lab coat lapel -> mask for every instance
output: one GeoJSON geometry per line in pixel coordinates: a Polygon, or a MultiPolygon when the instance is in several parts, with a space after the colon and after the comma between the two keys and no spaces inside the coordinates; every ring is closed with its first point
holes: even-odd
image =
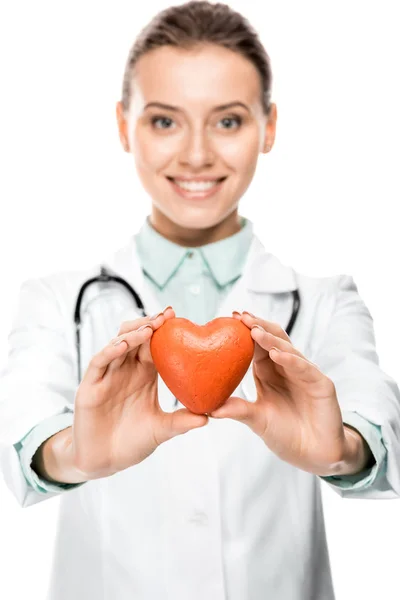
{"type": "Polygon", "coordinates": [[[233,310],[241,311],[246,310],[261,318],[277,322],[286,327],[291,315],[291,296],[291,292],[297,288],[297,284],[294,271],[291,267],[284,265],[273,255],[267,252],[258,237],[254,233],[253,238],[244,267],[242,276],[234,285],[219,308],[217,317],[230,316],[233,310]]]}
{"type": "Polygon", "coordinates": [[[165,307],[160,305],[159,301],[145,281],[136,247],[134,236],[132,236],[128,244],[107,258],[102,263],[110,273],[117,275],[125,279],[141,297],[147,315],[150,316],[163,310],[165,307]]]}

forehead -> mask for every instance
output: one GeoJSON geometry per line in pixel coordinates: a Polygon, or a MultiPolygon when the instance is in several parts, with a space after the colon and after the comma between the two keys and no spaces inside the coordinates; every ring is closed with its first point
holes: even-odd
{"type": "Polygon", "coordinates": [[[258,71],[251,61],[234,51],[215,45],[208,44],[188,50],[169,46],[164,46],[145,53],[137,62],[132,82],[132,92],[136,102],[160,101],[181,106],[191,104],[206,108],[215,105],[235,100],[242,101],[248,104],[254,104],[260,101],[261,82],[258,71]]]}

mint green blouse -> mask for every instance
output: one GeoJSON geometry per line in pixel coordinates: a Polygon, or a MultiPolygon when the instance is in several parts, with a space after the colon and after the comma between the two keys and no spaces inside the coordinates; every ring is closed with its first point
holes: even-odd
{"type": "MultiPolygon", "coordinates": [[[[241,216],[241,230],[225,239],[194,248],[183,247],[165,238],[151,226],[148,216],[142,226],[135,236],[136,244],[144,275],[162,306],[172,305],[176,313],[199,324],[204,324],[215,317],[219,305],[241,274],[253,236],[253,223],[241,216]]],[[[38,477],[31,467],[32,458],[37,449],[47,438],[72,424],[73,416],[69,413],[50,418],[36,426],[15,446],[18,452],[22,471],[29,484],[39,493],[59,492],[85,484],[55,484],[38,477]]],[[[386,452],[380,433],[380,428],[355,413],[346,413],[346,421],[361,433],[369,445],[376,461],[373,467],[355,475],[322,477],[332,484],[344,488],[364,489],[378,483],[380,473],[386,468],[386,452]]],[[[244,306],[236,309],[243,310],[244,306]]]]}

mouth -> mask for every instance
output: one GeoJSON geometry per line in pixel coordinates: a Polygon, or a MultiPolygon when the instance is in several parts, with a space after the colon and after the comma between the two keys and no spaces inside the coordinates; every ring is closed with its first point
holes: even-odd
{"type": "Polygon", "coordinates": [[[175,192],[176,192],[182,197],[189,199],[203,199],[211,196],[221,189],[223,183],[227,178],[227,176],[212,180],[209,179],[201,181],[192,181],[177,179],[168,176],[166,177],[171,184],[175,192]]]}

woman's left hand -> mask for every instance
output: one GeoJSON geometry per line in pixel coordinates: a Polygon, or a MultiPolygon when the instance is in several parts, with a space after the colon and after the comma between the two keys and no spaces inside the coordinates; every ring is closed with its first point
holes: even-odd
{"type": "Polygon", "coordinates": [[[302,469],[317,475],[326,475],[335,474],[345,459],[348,447],[340,409],[333,381],[322,372],[293,346],[288,335],[278,324],[254,317],[245,312],[233,314],[251,329],[251,336],[256,343],[253,360],[253,374],[257,391],[257,397],[254,403],[237,397],[230,397],[223,406],[209,414],[215,418],[230,418],[243,422],[262,438],[266,445],[282,459],[302,469]],[[263,328],[253,327],[257,324],[263,328]]]}

